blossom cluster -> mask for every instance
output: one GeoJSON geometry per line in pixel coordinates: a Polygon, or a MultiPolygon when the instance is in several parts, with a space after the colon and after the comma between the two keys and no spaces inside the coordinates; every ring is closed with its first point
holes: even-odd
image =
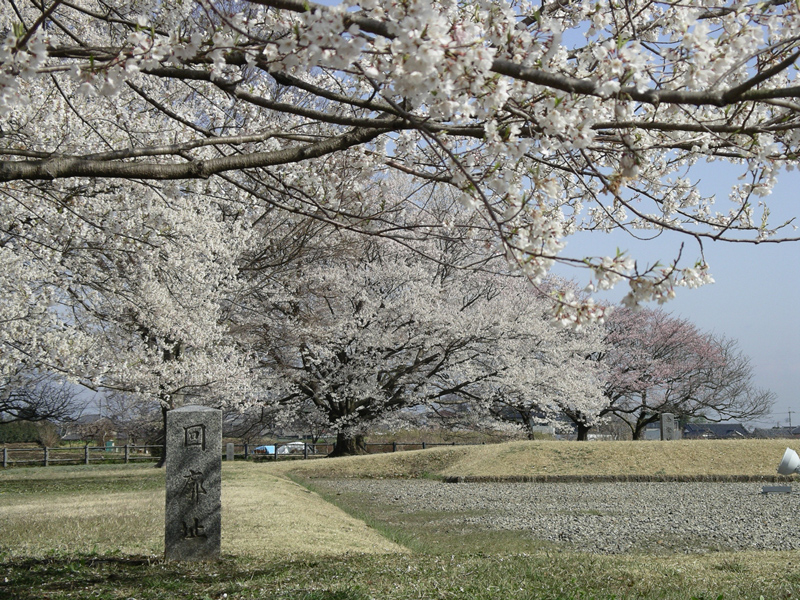
{"type": "MultiPolygon", "coordinates": [[[[199,389],[221,398],[230,388],[243,402],[253,358],[246,306],[299,261],[315,267],[350,244],[350,232],[414,247],[430,238],[472,244],[459,258],[503,255],[515,274],[540,285],[557,262],[583,267],[590,292],[628,283],[627,306],[668,301],[680,287],[693,288],[714,281],[702,253],[639,272],[633,256],[570,256],[567,241],[574,233],[668,229],[694,240],[758,242],[783,239],[784,223],[773,223],[766,199],[783,169],[795,168],[800,138],[796,66],[800,19],[797,3],[662,2],[591,0],[554,3],[477,0],[360,0],[330,6],[297,0],[163,2],[43,3],[21,0],[0,15],[0,252],[4,297],[0,302],[0,368],[13,373],[21,364],[46,365],[96,385],[132,387],[155,398],[199,389]],[[735,164],[742,179],[729,189],[706,197],[697,190],[696,166],[712,169],[722,161],[735,164]],[[428,199],[444,196],[454,200],[445,210],[428,199]],[[407,215],[418,210],[425,222],[409,224],[407,215]]],[[[555,320],[579,329],[606,318],[606,309],[587,296],[563,290],[550,301],[555,320]]]]}
{"type": "MultiPolygon", "coordinates": [[[[564,407],[580,411],[590,418],[602,406],[602,375],[596,365],[587,363],[585,357],[602,349],[600,328],[588,326],[580,334],[558,327],[548,317],[548,301],[521,278],[460,270],[444,275],[435,262],[382,242],[364,252],[343,255],[319,265],[307,267],[269,294],[269,301],[255,311],[268,320],[270,333],[252,344],[266,366],[276,372],[274,395],[277,402],[301,406],[307,402],[326,414],[330,429],[356,435],[402,409],[440,406],[449,402],[468,402],[476,414],[489,415],[496,404],[510,404],[556,419],[564,407]]],[[[427,245],[427,254],[444,260],[441,249],[427,245]]]]}

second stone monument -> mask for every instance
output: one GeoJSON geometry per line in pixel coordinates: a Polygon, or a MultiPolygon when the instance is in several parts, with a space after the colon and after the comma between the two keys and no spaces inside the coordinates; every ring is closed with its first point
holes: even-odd
{"type": "Polygon", "coordinates": [[[676,427],[675,415],[671,413],[662,413],[661,418],[661,439],[666,441],[678,439],[678,431],[676,427]]]}
{"type": "Polygon", "coordinates": [[[221,530],[221,475],[222,425],[221,411],[204,406],[187,406],[167,412],[166,504],[165,523],[165,556],[167,560],[180,560],[193,561],[218,559],[220,554],[221,530]]]}

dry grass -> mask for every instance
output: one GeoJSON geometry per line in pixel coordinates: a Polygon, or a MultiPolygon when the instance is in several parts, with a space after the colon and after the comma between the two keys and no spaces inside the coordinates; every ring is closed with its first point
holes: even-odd
{"type": "MultiPolygon", "coordinates": [[[[112,468],[84,467],[67,467],[11,469],[0,473],[0,555],[32,557],[88,553],[154,555],[163,554],[164,506],[164,472],[144,465],[112,468]]],[[[332,556],[350,553],[399,552],[403,550],[357,520],[291,481],[264,473],[262,465],[227,463],[223,465],[223,555],[246,555],[251,557],[308,555],[332,556]]]]}
{"type": "Polygon", "coordinates": [[[279,463],[269,468],[276,473],[295,472],[305,477],[416,477],[429,475],[455,477],[601,476],[648,477],[659,476],[716,477],[739,476],[770,477],[776,475],[776,469],[786,447],[792,445],[792,440],[737,440],[693,441],[683,440],[670,442],[591,442],[523,441],[481,446],[441,447],[427,450],[343,458],[332,460],[279,463]]]}
{"type": "Polygon", "coordinates": [[[138,466],[116,467],[78,467],[16,468],[0,472],[0,552],[20,556],[39,556],[97,552],[151,554],[163,552],[164,494],[164,474],[152,468],[144,469],[138,466]]]}
{"type": "Polygon", "coordinates": [[[285,478],[264,473],[263,465],[234,463],[223,465],[223,554],[252,557],[281,555],[322,556],[335,556],[349,553],[404,552],[403,548],[389,541],[374,530],[326,502],[316,494],[285,478]]]}
{"type": "Polygon", "coordinates": [[[100,552],[130,554],[155,554],[163,552],[164,493],[148,491],[110,494],[94,497],[77,496],[54,502],[52,498],[20,498],[23,502],[16,504],[4,500],[0,508],[0,528],[3,532],[0,550],[19,556],[37,556],[100,552]]]}
{"type": "MultiPolygon", "coordinates": [[[[788,441],[784,440],[745,440],[737,441],[613,442],[578,443],[543,441],[452,447],[348,458],[270,463],[225,463],[223,475],[223,553],[231,555],[307,555],[330,556],[350,552],[399,552],[401,548],[304,488],[286,479],[288,472],[309,478],[462,476],[467,477],[514,477],[538,475],[707,476],[773,476],[788,441]]],[[[163,472],[146,465],[87,466],[11,469],[0,473],[0,551],[30,556],[67,551],[160,554],[163,550],[164,491],[163,472]]]]}

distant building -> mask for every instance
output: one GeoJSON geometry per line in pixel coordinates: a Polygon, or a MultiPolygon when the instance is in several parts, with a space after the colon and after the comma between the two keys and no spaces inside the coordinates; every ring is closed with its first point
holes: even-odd
{"type": "Polygon", "coordinates": [[[743,425],[739,423],[689,423],[684,426],[683,431],[683,439],[728,439],[747,438],[751,437],[749,433],[743,425]]]}
{"type": "Polygon", "coordinates": [[[763,439],[799,438],[800,438],[800,427],[774,427],[770,428],[756,428],[753,432],[752,437],[763,439]]]}

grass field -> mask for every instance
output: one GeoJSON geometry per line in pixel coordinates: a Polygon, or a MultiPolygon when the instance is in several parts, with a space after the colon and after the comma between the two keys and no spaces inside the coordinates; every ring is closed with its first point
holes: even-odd
{"type": "Polygon", "coordinates": [[[728,476],[772,476],[787,444],[780,441],[743,441],[735,442],[613,443],[518,442],[491,446],[445,448],[378,456],[278,463],[223,463],[223,560],[208,565],[163,562],[164,474],[148,465],[33,468],[0,470],[0,599],[81,598],[156,600],[171,598],[325,600],[401,599],[656,598],[791,598],[800,595],[800,555],[793,552],[714,553],[701,555],[646,555],[596,556],[544,547],[524,548],[500,534],[477,540],[425,526],[425,515],[386,514],[367,499],[326,498],[313,491],[315,477],[517,477],[535,474],[645,476],[659,475],[728,476]]]}
{"type": "Polygon", "coordinates": [[[577,477],[612,476],[627,478],[646,477],[733,477],[737,476],[774,477],[788,440],[745,440],[691,441],[683,440],[670,442],[596,442],[524,441],[478,446],[437,447],[427,451],[377,455],[365,460],[361,457],[342,458],[336,461],[309,461],[299,464],[285,464],[277,468],[289,469],[309,477],[410,477],[428,476],[494,478],[573,476],[577,477]]]}

